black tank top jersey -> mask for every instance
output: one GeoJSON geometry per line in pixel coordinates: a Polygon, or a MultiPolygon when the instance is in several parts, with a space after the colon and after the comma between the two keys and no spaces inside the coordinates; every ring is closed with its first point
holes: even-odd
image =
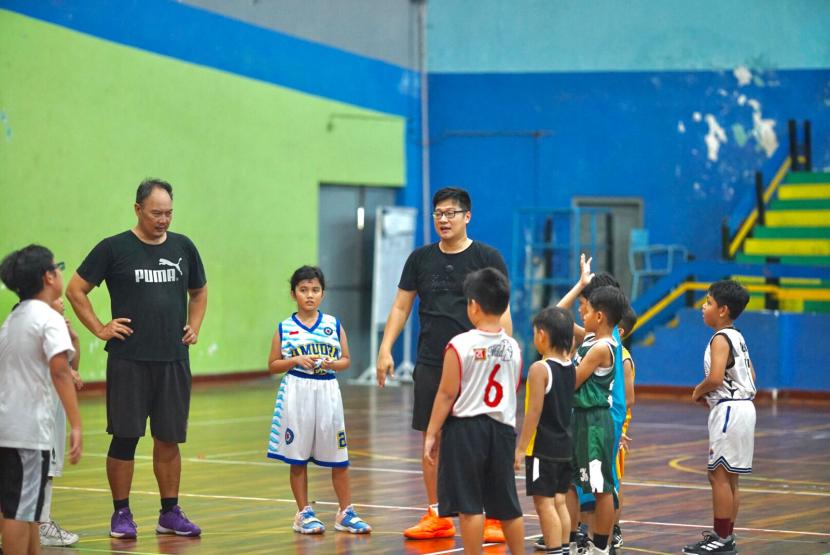
{"type": "Polygon", "coordinates": [[[572,455],[571,432],[571,420],[575,383],[575,366],[571,363],[564,364],[552,359],[546,359],[552,381],[551,387],[544,397],[542,410],[533,445],[533,456],[558,461],[566,461],[571,459],[572,455]]]}

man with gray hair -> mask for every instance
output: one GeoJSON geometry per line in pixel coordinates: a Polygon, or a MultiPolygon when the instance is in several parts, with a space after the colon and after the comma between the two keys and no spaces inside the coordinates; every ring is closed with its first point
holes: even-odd
{"type": "Polygon", "coordinates": [[[148,416],[154,442],[153,466],[161,497],[161,509],[156,533],[198,537],[202,530],[185,516],[178,504],[181,464],[179,444],[185,442],[190,399],[191,381],[188,347],[196,343],[207,305],[207,286],[204,268],[196,247],[186,236],[168,231],[173,216],[171,184],[158,179],[148,179],[139,184],[134,208],[138,223],[132,229],[103,240],[88,255],[71,279],[67,289],[67,296],[80,321],[97,337],[107,342],[107,432],[112,435],[106,466],[114,506],[110,535],[115,538],[130,539],[137,537],[137,528],[129,507],[129,496],[134,468],[134,456],[139,438],[144,435],[148,416]],[[88,295],[102,281],[106,281],[111,300],[112,319],[104,325],[96,315],[88,295]]]}

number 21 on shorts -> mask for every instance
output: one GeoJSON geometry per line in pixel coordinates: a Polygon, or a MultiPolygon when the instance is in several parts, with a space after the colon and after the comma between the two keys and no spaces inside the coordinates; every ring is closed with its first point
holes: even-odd
{"type": "Polygon", "coordinates": [[[489,407],[495,407],[499,404],[503,397],[504,392],[502,384],[495,380],[496,375],[501,368],[501,364],[496,364],[489,375],[484,393],[484,403],[489,407]]]}

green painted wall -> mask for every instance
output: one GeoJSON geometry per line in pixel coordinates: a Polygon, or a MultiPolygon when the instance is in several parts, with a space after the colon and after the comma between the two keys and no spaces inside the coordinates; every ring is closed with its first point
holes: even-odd
{"type": "MultiPolygon", "coordinates": [[[[0,257],[33,241],[46,245],[67,263],[67,279],[98,240],[134,226],[133,202],[136,185],[146,176],[160,177],[173,183],[175,216],[171,229],[191,237],[201,252],[208,273],[209,307],[198,345],[191,349],[192,371],[202,374],[264,369],[275,324],[294,308],[286,291],[288,277],[296,266],[317,261],[318,185],[324,182],[398,186],[404,184],[404,120],[121,46],[0,9],[0,257]]],[[[104,379],[105,357],[103,343],[82,329],[82,373],[88,381],[104,379]]],[[[99,315],[105,322],[109,316],[109,301],[105,286],[90,294],[99,315]]],[[[0,318],[4,318],[17,298],[4,289],[0,293],[0,318]]]]}

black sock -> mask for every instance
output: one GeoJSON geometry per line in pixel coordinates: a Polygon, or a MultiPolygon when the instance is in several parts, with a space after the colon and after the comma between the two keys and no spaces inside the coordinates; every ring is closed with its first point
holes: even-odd
{"type": "Polygon", "coordinates": [[[113,502],[114,510],[117,511],[124,508],[128,508],[129,506],[129,497],[119,500],[113,500],[113,502]]]}
{"type": "Polygon", "coordinates": [[[575,531],[571,531],[569,535],[569,542],[573,543],[577,541],[577,537],[578,533],[575,531]]]}
{"type": "Polygon", "coordinates": [[[161,513],[163,514],[168,512],[172,510],[178,503],[178,497],[171,497],[169,498],[161,498],[161,513]]]}
{"type": "Polygon", "coordinates": [[[602,535],[594,533],[593,540],[594,545],[599,549],[604,550],[608,545],[608,541],[609,535],[602,535]]]}

